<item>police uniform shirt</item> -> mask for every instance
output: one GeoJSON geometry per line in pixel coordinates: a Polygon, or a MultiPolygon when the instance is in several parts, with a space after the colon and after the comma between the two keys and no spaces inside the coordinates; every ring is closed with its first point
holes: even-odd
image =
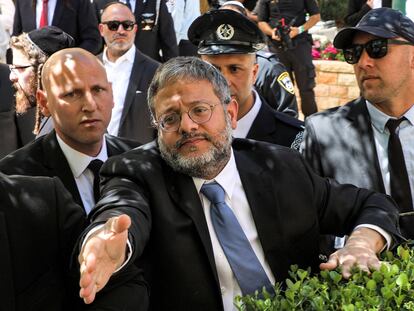
{"type": "Polygon", "coordinates": [[[306,22],[306,13],[309,13],[309,15],[314,15],[320,13],[318,5],[316,0],[259,0],[257,10],[258,20],[260,21],[269,22],[270,19],[275,19],[280,20],[281,18],[285,18],[285,23],[288,24],[292,19],[296,18],[296,19],[292,26],[298,27],[302,25],[306,22]]]}

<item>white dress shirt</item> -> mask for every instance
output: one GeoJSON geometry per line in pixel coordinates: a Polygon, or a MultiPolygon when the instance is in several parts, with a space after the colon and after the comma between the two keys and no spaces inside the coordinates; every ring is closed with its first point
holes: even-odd
{"type": "Polygon", "coordinates": [[[84,206],[85,212],[88,214],[94,206],[95,202],[93,190],[93,185],[94,177],[93,172],[89,169],[87,167],[92,160],[98,159],[104,162],[108,159],[106,141],[104,138],[100,153],[95,157],[91,157],[75,150],[69,146],[56,134],[57,140],[60,147],[64,155],[67,160],[73,175],[84,206]]]}
{"type": "MultiPolygon", "coordinates": [[[[52,25],[52,23],[56,6],[57,2],[57,0],[48,0],[48,26],[52,25]]],[[[36,3],[36,28],[39,28],[40,20],[42,12],[43,2],[42,0],[37,0],[36,3]]]]}
{"type": "Polygon", "coordinates": [[[115,136],[118,136],[119,128],[129,83],[132,69],[134,64],[135,55],[136,49],[134,44],[132,47],[123,55],[114,62],[110,61],[107,56],[107,48],[105,48],[103,55],[103,62],[105,67],[109,82],[111,82],[112,86],[114,102],[111,119],[107,129],[108,133],[115,136]]]}
{"type": "MultiPolygon", "coordinates": [[[[367,108],[370,116],[378,158],[379,163],[386,193],[390,195],[390,176],[388,156],[388,148],[389,132],[385,125],[390,117],[378,109],[373,105],[367,101],[367,108]]],[[[414,105],[404,115],[407,120],[402,121],[400,125],[396,130],[397,133],[401,142],[406,166],[409,179],[412,197],[414,198],[414,139],[414,105]]]]}
{"type": "MultiPolygon", "coordinates": [[[[225,201],[232,210],[250,243],[258,259],[262,265],[271,283],[274,284],[275,279],[267,262],[264,256],[264,252],[260,242],[251,211],[241,181],[236,165],[234,156],[232,150],[230,159],[225,167],[214,180],[224,188],[225,192],[225,201]]],[[[241,294],[241,290],[218,240],[210,217],[210,202],[200,191],[201,187],[206,181],[202,179],[193,177],[196,188],[200,196],[208,228],[213,248],[214,256],[220,284],[224,309],[225,311],[238,310],[233,306],[234,297],[241,294]]]]}
{"type": "Polygon", "coordinates": [[[254,94],[254,103],[252,107],[248,112],[248,113],[241,118],[242,119],[237,120],[237,126],[235,130],[233,130],[233,137],[238,138],[246,138],[249,131],[260,110],[262,103],[260,97],[257,92],[256,90],[252,89],[252,90],[254,94]]]}

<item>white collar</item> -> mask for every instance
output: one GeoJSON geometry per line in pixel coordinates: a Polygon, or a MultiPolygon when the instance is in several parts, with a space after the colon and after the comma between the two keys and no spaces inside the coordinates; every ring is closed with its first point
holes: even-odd
{"type": "Polygon", "coordinates": [[[129,50],[124,54],[118,58],[115,62],[110,61],[107,56],[107,47],[105,47],[102,58],[104,65],[110,64],[111,65],[116,65],[121,63],[125,61],[130,63],[132,64],[134,63],[136,48],[134,44],[133,44],[129,50]]]}
{"type": "Polygon", "coordinates": [[[91,161],[95,159],[98,159],[104,162],[108,159],[106,140],[104,137],[101,149],[99,153],[96,157],[92,157],[82,153],[74,149],[68,145],[61,139],[57,133],[56,134],[57,140],[60,147],[63,153],[67,160],[71,170],[74,177],[77,178],[83,173],[91,161]]]}
{"type": "Polygon", "coordinates": [[[246,138],[248,133],[260,110],[262,103],[260,97],[255,89],[252,89],[253,94],[255,99],[253,105],[246,115],[244,115],[241,119],[237,120],[237,126],[235,130],[233,130],[233,137],[240,138],[246,138]]]}

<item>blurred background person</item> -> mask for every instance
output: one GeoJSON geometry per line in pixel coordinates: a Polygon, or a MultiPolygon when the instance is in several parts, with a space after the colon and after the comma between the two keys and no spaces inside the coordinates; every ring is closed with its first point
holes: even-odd
{"type": "Polygon", "coordinates": [[[347,26],[355,26],[366,13],[372,9],[383,7],[387,7],[392,8],[392,0],[348,0],[348,6],[347,15],[344,19],[347,26]]]}
{"type": "Polygon", "coordinates": [[[9,43],[10,37],[12,33],[13,27],[13,19],[15,12],[15,8],[13,0],[0,0],[0,62],[6,62],[6,52],[9,47],[9,43]]]}

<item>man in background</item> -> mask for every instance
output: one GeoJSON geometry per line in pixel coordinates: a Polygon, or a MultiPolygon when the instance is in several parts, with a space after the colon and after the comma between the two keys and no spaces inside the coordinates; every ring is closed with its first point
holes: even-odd
{"type": "Polygon", "coordinates": [[[112,110],[112,116],[108,126],[108,133],[112,135],[132,139],[144,143],[151,141],[155,138],[156,132],[154,128],[151,124],[151,120],[146,98],[147,90],[153,76],[159,64],[136,49],[134,41],[137,30],[136,20],[128,6],[120,2],[113,2],[104,8],[99,26],[100,32],[106,43],[102,58],[109,80],[112,84],[114,100],[114,106],[112,110]]]}

